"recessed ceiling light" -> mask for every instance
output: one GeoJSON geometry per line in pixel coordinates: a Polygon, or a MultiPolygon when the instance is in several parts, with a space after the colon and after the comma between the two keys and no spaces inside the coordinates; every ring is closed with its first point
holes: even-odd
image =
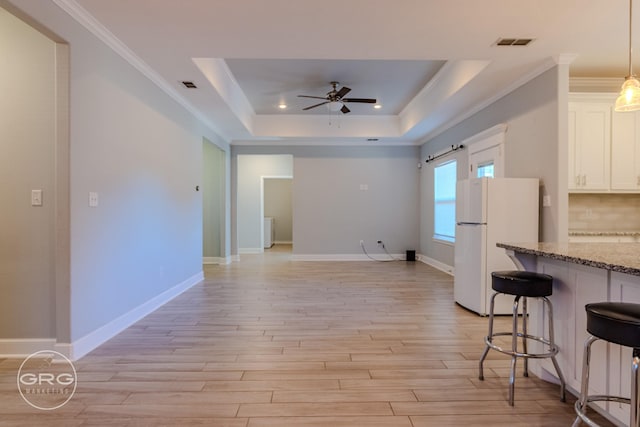
{"type": "Polygon", "coordinates": [[[372,107],[375,109],[381,109],[382,107],[382,105],[380,104],[376,104],[372,107]]]}
{"type": "Polygon", "coordinates": [[[278,106],[279,109],[286,109],[287,107],[288,106],[284,103],[280,103],[278,106]]]}

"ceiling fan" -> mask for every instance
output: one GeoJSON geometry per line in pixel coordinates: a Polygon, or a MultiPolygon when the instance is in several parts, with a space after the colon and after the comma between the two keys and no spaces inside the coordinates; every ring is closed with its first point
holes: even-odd
{"type": "Polygon", "coordinates": [[[304,95],[298,95],[298,97],[321,99],[325,101],[302,109],[305,110],[309,110],[325,104],[328,105],[330,111],[340,111],[344,114],[349,113],[350,109],[344,103],[366,103],[375,104],[378,100],[371,98],[344,98],[344,96],[352,90],[350,88],[343,86],[338,91],[337,87],[339,82],[334,81],[329,83],[332,85],[332,90],[327,93],[325,97],[304,95]]]}

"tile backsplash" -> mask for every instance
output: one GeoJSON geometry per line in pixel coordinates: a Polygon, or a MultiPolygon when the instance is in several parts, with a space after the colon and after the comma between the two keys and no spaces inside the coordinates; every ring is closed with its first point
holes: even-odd
{"type": "Polygon", "coordinates": [[[640,231],[640,194],[569,194],[569,231],[640,231]]]}

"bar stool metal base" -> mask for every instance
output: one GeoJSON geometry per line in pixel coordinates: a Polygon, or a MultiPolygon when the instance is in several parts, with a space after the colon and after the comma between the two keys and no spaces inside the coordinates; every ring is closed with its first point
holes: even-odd
{"type": "Polygon", "coordinates": [[[566,401],[565,381],[555,356],[558,352],[558,348],[555,344],[553,332],[553,311],[551,301],[546,297],[535,297],[543,301],[543,305],[548,309],[549,339],[532,335],[527,333],[527,297],[516,295],[514,299],[512,318],[513,325],[511,332],[493,332],[495,298],[501,292],[495,292],[492,297],[490,303],[489,330],[488,334],[485,338],[485,348],[479,362],[479,379],[484,381],[483,368],[483,363],[490,349],[512,356],[509,384],[509,405],[514,406],[515,374],[517,358],[524,358],[524,376],[528,378],[528,359],[533,358],[538,359],[551,358],[553,364],[559,379],[561,388],[561,401],[566,401]],[[543,353],[530,353],[527,349],[527,340],[541,342],[546,348],[543,353]],[[512,336],[511,348],[504,348],[494,343],[494,338],[501,336],[512,336]],[[519,302],[522,297],[522,333],[518,329],[518,320],[519,302]],[[520,337],[523,351],[518,350],[518,341],[520,337]]]}
{"type": "Polygon", "coordinates": [[[627,398],[618,396],[602,395],[588,395],[588,388],[590,367],[591,349],[592,344],[601,338],[590,336],[585,342],[584,349],[583,366],[580,397],[575,403],[574,408],[577,416],[571,427],[578,427],[581,421],[591,427],[601,427],[587,416],[587,411],[588,405],[593,402],[598,402],[611,401],[631,405],[630,424],[631,427],[640,427],[640,417],[638,417],[640,403],[638,394],[640,377],[639,375],[640,359],[640,349],[633,348],[632,374],[633,376],[633,382],[631,388],[631,398],[627,398]]]}

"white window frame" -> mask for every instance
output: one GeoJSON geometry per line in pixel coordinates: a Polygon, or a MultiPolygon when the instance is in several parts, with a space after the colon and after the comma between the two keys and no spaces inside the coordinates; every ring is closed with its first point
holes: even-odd
{"type": "Polygon", "coordinates": [[[434,194],[433,198],[434,206],[433,215],[434,213],[433,222],[433,239],[438,242],[450,244],[455,244],[455,207],[456,199],[455,188],[457,181],[457,175],[458,163],[456,159],[449,159],[434,165],[433,171],[434,183],[434,194]],[[453,204],[454,210],[454,214],[452,219],[453,223],[453,235],[449,235],[438,233],[436,221],[438,217],[437,212],[439,201],[436,197],[437,173],[438,168],[452,164],[455,166],[455,171],[453,185],[453,191],[454,193],[453,200],[449,200],[444,203],[453,204]]]}

